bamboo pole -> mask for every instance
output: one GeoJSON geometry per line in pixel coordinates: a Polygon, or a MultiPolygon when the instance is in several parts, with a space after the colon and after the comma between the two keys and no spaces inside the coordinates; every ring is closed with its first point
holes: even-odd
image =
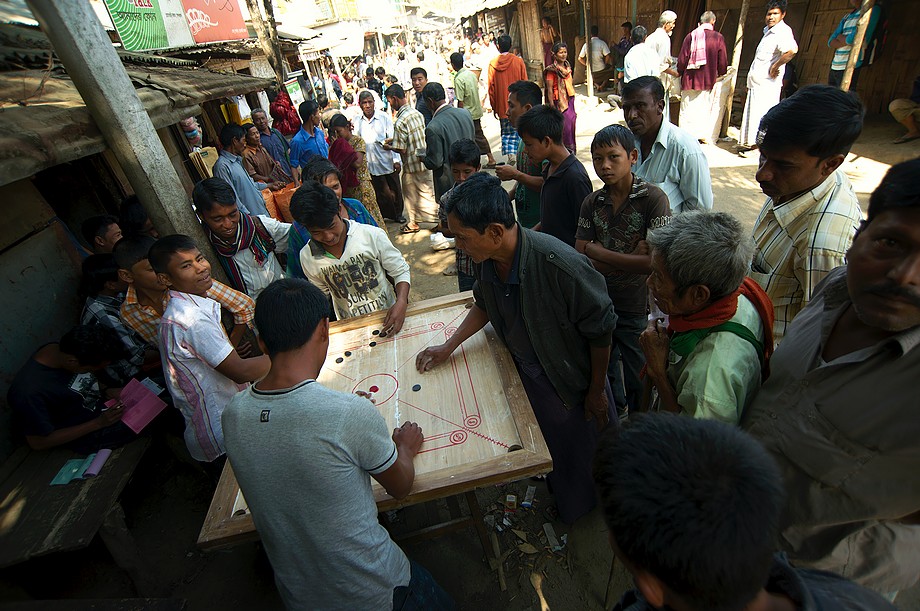
{"type": "Polygon", "coordinates": [[[874,0],[863,0],[861,5],[860,16],[854,40],[851,47],[847,63],[841,83],[840,88],[844,91],[849,91],[855,66],[861,52],[865,36],[871,16],[872,9],[874,5],[874,0]]]}
{"type": "Polygon", "coordinates": [[[734,43],[731,67],[733,68],[733,73],[729,82],[729,94],[727,100],[727,105],[720,132],[720,136],[726,136],[730,122],[736,85],[741,58],[744,27],[750,5],[750,0],[743,0],[739,17],[739,22],[734,43]]]}

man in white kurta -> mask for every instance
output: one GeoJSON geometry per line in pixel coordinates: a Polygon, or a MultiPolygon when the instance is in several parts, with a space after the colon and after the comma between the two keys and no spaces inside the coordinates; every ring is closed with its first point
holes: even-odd
{"type": "Polygon", "coordinates": [[[658,23],[658,28],[646,38],[645,44],[653,50],[659,59],[658,71],[657,75],[665,88],[666,102],[664,112],[664,119],[669,121],[670,91],[670,77],[679,77],[674,67],[675,62],[671,52],[671,37],[676,24],[677,14],[669,9],[661,13],[658,23]]]}
{"type": "Polygon", "coordinates": [[[756,49],[754,59],[748,72],[747,81],[747,97],[744,109],[738,145],[744,149],[755,148],[758,128],[762,117],[779,102],[785,66],[797,52],[798,48],[792,29],[783,21],[786,5],[785,0],[773,0],[767,4],[766,24],[763,37],[756,49]]]}

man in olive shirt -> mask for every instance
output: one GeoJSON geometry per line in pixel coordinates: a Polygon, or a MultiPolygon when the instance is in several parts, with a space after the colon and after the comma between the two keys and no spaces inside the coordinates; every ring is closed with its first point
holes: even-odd
{"type": "Polygon", "coordinates": [[[463,54],[455,52],[450,57],[451,64],[455,72],[454,79],[454,87],[455,97],[460,108],[465,108],[469,111],[474,123],[475,135],[474,140],[479,147],[481,153],[487,156],[488,162],[487,169],[495,168],[495,160],[491,150],[489,142],[482,129],[481,120],[483,113],[478,86],[478,80],[475,74],[464,66],[463,54]]]}
{"type": "Polygon", "coordinates": [[[810,303],[797,315],[771,362],[771,373],[741,422],[776,457],[785,478],[787,498],[780,543],[795,565],[833,571],[889,596],[915,583],[920,572],[920,461],[916,385],[920,364],[920,187],[920,158],[893,166],[871,197],[867,220],[862,224],[847,255],[847,265],[835,268],[817,288],[810,303]]]}

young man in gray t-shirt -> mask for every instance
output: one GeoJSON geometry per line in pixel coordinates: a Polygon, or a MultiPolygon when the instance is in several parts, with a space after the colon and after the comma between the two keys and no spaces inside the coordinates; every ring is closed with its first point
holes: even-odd
{"type": "Polygon", "coordinates": [[[368,399],[331,390],[315,381],[326,358],[329,341],[328,303],[321,291],[305,280],[286,279],[273,282],[257,299],[255,321],[261,346],[271,359],[271,369],[265,378],[233,398],[223,413],[222,422],[227,453],[275,572],[276,582],[285,605],[291,609],[401,609],[408,597],[427,609],[450,609],[454,604],[423,568],[409,561],[378,521],[369,477],[376,479],[395,499],[409,494],[414,478],[413,460],[424,441],[421,428],[408,421],[391,434],[383,417],[368,399]]]}

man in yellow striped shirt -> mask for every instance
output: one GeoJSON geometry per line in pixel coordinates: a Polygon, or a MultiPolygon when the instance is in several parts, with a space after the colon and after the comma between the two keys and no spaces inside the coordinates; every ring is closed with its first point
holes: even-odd
{"type": "Polygon", "coordinates": [[[862,104],[854,95],[826,85],[814,85],[803,89],[771,109],[761,121],[757,139],[760,150],[760,162],[756,178],[767,198],[755,224],[753,235],[756,247],[750,276],[762,286],[773,302],[775,311],[774,338],[778,344],[791,321],[808,302],[816,285],[833,269],[843,264],[846,252],[863,217],[854,189],[841,167],[853,143],[861,133],[864,111],[862,104]]]}

